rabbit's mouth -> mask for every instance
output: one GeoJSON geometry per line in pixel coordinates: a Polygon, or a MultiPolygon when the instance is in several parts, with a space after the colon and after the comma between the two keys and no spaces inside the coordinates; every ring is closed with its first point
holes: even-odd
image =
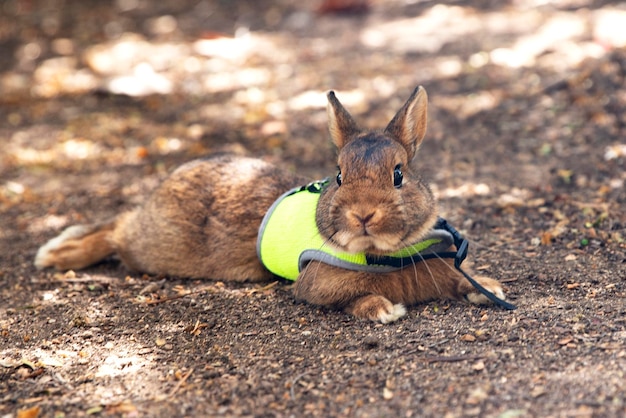
{"type": "Polygon", "coordinates": [[[372,235],[365,230],[361,235],[356,236],[352,233],[345,231],[343,232],[338,232],[333,238],[342,248],[345,251],[352,254],[359,253],[364,253],[381,255],[399,250],[401,246],[401,242],[397,236],[389,234],[372,235]]]}

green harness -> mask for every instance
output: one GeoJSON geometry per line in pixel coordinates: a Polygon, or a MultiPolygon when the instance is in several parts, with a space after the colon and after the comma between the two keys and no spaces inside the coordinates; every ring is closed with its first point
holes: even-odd
{"type": "Polygon", "coordinates": [[[383,256],[364,253],[352,254],[335,250],[329,246],[319,232],[315,219],[317,205],[323,188],[328,184],[328,178],[302,187],[295,188],[285,193],[274,202],[264,217],[258,233],[257,246],[257,254],[262,263],[269,271],[278,276],[295,282],[300,272],[313,260],[349,270],[379,273],[384,273],[398,270],[427,259],[436,258],[454,259],[454,266],[477,290],[499,306],[509,310],[516,309],[514,305],[498,298],[460,268],[467,255],[468,249],[468,241],[442,218],[438,218],[437,222],[424,239],[405,248],[383,256]],[[457,251],[448,251],[454,245],[457,251]]]}
{"type": "Polygon", "coordinates": [[[257,246],[258,256],[266,268],[273,273],[288,280],[296,280],[300,272],[310,261],[316,261],[342,268],[351,270],[382,273],[397,270],[422,260],[425,255],[445,251],[454,244],[453,236],[447,231],[440,229],[433,229],[423,240],[401,250],[382,256],[359,253],[348,253],[336,250],[325,244],[325,239],[319,233],[315,219],[317,205],[322,190],[327,183],[327,179],[291,190],[281,196],[270,208],[264,218],[259,231],[257,246]]]}

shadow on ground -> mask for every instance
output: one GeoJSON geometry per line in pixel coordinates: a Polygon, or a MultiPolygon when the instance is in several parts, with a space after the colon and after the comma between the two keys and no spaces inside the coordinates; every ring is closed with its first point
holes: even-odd
{"type": "Polygon", "coordinates": [[[0,413],[4,416],[398,416],[617,416],[626,414],[626,255],[625,130],[626,122],[624,12],[605,2],[505,3],[473,1],[452,3],[372,1],[367,12],[356,14],[319,13],[296,2],[158,2],[52,2],[13,0],[0,5],[0,64],[0,264],[0,413]],[[257,155],[318,178],[334,171],[333,152],[326,140],[325,90],[332,89],[365,126],[382,126],[418,83],[427,87],[431,100],[429,133],[417,161],[439,196],[441,212],[471,240],[475,270],[502,280],[518,310],[511,312],[439,300],[412,308],[408,316],[390,326],[363,322],[339,313],[294,303],[286,283],[252,286],[130,274],[115,259],[81,272],[36,271],[31,262],[38,247],[68,225],[106,218],[139,203],[171,169],[182,162],[217,151],[257,155]]]}

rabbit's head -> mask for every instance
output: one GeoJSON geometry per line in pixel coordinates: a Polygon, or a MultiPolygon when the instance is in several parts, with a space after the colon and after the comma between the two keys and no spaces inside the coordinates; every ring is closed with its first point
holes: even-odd
{"type": "Polygon", "coordinates": [[[421,86],[416,88],[411,96],[383,131],[361,130],[332,92],[328,93],[328,111],[330,136],[338,151],[338,175],[322,193],[316,216],[319,229],[329,245],[350,253],[363,252],[378,254],[393,252],[419,241],[434,224],[437,218],[436,202],[430,189],[410,165],[425,134],[427,122],[427,93],[421,86]]]}

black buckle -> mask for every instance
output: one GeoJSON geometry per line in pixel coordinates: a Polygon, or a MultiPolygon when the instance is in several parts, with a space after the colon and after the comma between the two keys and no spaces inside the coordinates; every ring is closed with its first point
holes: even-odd
{"type": "Polygon", "coordinates": [[[495,304],[507,310],[514,310],[518,308],[516,306],[499,298],[485,288],[462,269],[461,266],[467,255],[469,247],[469,243],[455,228],[448,224],[446,220],[442,218],[438,218],[435,228],[438,229],[443,229],[451,233],[453,237],[454,243],[457,248],[454,264],[455,268],[482,294],[495,304]]]}
{"type": "Polygon", "coordinates": [[[306,190],[310,193],[321,193],[325,187],[326,187],[329,182],[329,178],[327,176],[327,178],[317,181],[313,182],[301,187],[300,191],[302,191],[306,190]]]}

